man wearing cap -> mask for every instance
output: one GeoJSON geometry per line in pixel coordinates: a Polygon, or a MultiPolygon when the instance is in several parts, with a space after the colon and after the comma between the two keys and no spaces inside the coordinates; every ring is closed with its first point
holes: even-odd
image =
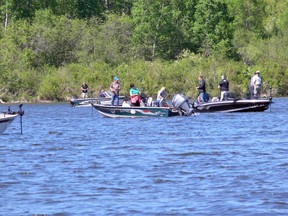
{"type": "Polygon", "coordinates": [[[119,106],[119,93],[121,89],[121,85],[120,84],[119,79],[118,77],[114,77],[114,81],[111,83],[110,88],[111,93],[112,91],[111,101],[111,105],[114,106],[114,102],[116,99],[116,106],[119,106]]]}
{"type": "Polygon", "coordinates": [[[258,71],[260,70],[256,71],[256,74],[254,78],[254,98],[258,99],[260,98],[261,88],[262,83],[262,79],[260,75],[260,71],[258,71]]]}

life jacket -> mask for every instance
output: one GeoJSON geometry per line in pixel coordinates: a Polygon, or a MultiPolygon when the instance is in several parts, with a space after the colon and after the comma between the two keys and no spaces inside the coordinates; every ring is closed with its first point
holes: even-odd
{"type": "Polygon", "coordinates": [[[134,96],[130,96],[131,102],[131,103],[136,104],[136,103],[140,103],[141,99],[142,98],[138,95],[132,95],[134,96]]]}

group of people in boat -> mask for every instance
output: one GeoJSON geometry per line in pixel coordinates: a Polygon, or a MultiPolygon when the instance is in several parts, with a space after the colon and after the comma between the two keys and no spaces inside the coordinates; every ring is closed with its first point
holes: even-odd
{"type": "MultiPolygon", "coordinates": [[[[119,94],[121,89],[121,85],[118,77],[116,76],[115,76],[112,83],[110,84],[111,98],[111,105],[114,106],[119,106],[119,94]]],[[[141,104],[141,91],[133,84],[135,83],[131,83],[129,92],[130,96],[130,105],[135,106],[140,106],[141,104]]],[[[160,102],[164,99],[165,99],[166,95],[165,87],[163,87],[158,91],[157,95],[157,99],[153,102],[152,106],[159,106],[160,102]]],[[[88,98],[88,85],[84,81],[81,86],[82,96],[83,99],[88,98]]],[[[99,96],[102,97],[106,97],[104,89],[103,91],[102,89],[99,96]]]]}
{"type": "MultiPolygon", "coordinates": [[[[205,80],[204,80],[202,75],[201,74],[198,78],[199,82],[198,83],[198,87],[196,87],[199,93],[198,99],[198,103],[202,103],[210,101],[209,100],[209,96],[206,91],[206,85],[205,80]]],[[[216,100],[219,101],[227,100],[228,96],[229,86],[229,81],[227,80],[225,75],[222,75],[221,78],[221,80],[218,86],[218,87],[220,91],[220,99],[217,98],[216,100]]]]}
{"type": "MultiPolygon", "coordinates": [[[[256,99],[260,98],[261,89],[262,83],[262,79],[260,75],[260,71],[258,69],[254,74],[251,79],[250,86],[250,99],[256,99]]],[[[119,106],[119,94],[121,89],[121,85],[118,77],[115,76],[110,86],[110,90],[112,94],[111,97],[111,105],[114,106],[114,105],[119,106]]],[[[199,103],[209,102],[209,96],[206,91],[206,82],[201,74],[198,78],[198,85],[196,88],[199,93],[197,101],[199,103]]],[[[220,91],[220,99],[216,98],[216,101],[222,101],[227,100],[228,96],[229,88],[229,82],[224,74],[222,75],[218,87],[220,91]]],[[[129,91],[130,97],[130,104],[133,106],[141,106],[141,91],[131,82],[129,91]]],[[[166,98],[166,90],[164,86],[157,92],[157,99],[151,104],[154,106],[159,106],[161,101],[166,98]]],[[[88,98],[88,86],[84,81],[81,86],[82,98],[88,98]]],[[[103,89],[99,96],[105,97],[103,89]]]]}
{"type": "MultiPolygon", "coordinates": [[[[250,94],[250,99],[258,99],[260,98],[262,83],[262,78],[259,70],[257,70],[252,77],[251,80],[249,88],[250,94]]],[[[204,80],[202,75],[201,74],[198,78],[199,82],[198,81],[198,86],[195,88],[198,90],[199,94],[197,101],[198,103],[202,103],[210,101],[209,100],[209,96],[206,91],[206,85],[205,80],[204,80]]],[[[223,101],[228,99],[229,86],[229,82],[224,74],[223,76],[222,74],[218,87],[220,91],[221,95],[219,100],[219,98],[217,98],[211,101],[223,101]]]]}
{"type": "MultiPolygon", "coordinates": [[[[112,82],[110,86],[110,90],[112,93],[111,101],[111,105],[114,106],[114,105],[119,106],[119,93],[121,89],[121,86],[118,77],[114,77],[114,81],[112,82]]],[[[135,106],[140,106],[142,101],[141,95],[141,91],[136,87],[134,83],[131,83],[130,86],[129,95],[130,93],[130,105],[135,106]]],[[[161,101],[166,98],[166,94],[165,87],[163,87],[158,91],[157,95],[157,99],[151,104],[154,106],[159,106],[161,101]]]]}

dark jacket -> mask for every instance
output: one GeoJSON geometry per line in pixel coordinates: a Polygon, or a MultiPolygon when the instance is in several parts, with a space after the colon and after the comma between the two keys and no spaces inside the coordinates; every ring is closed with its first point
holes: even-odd
{"type": "Polygon", "coordinates": [[[222,79],[219,84],[220,88],[220,91],[229,91],[229,84],[228,80],[224,79],[222,79]]]}
{"type": "Polygon", "coordinates": [[[199,79],[198,87],[197,88],[200,94],[201,93],[203,92],[204,94],[206,91],[206,85],[204,80],[202,78],[200,81],[199,79]]]}

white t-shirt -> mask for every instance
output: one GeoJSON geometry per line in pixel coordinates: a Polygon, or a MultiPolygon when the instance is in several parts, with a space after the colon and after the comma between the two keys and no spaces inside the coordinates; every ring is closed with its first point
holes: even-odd
{"type": "Polygon", "coordinates": [[[254,75],[251,79],[250,85],[253,86],[254,86],[255,80],[255,79],[257,75],[254,75]]]}
{"type": "Polygon", "coordinates": [[[255,77],[254,83],[257,85],[261,85],[262,81],[261,77],[257,75],[255,77]]]}

